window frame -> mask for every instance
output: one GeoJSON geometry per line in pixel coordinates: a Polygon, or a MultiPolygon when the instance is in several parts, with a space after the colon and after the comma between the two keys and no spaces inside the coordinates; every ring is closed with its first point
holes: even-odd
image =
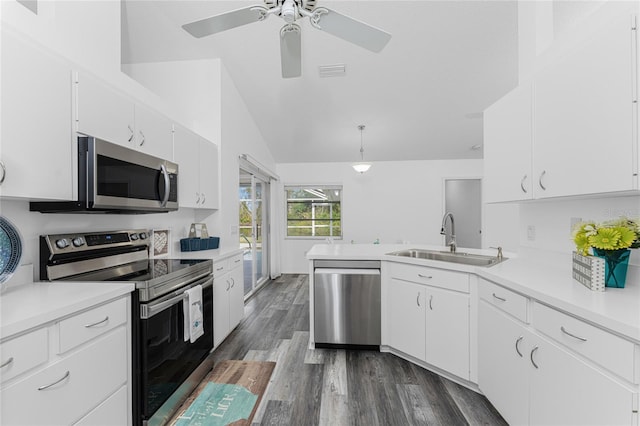
{"type": "MultiPolygon", "coordinates": [[[[283,184],[284,196],[284,239],[289,240],[325,240],[329,239],[336,240],[342,240],[344,235],[343,222],[343,185],[339,184],[283,184]],[[339,190],[340,220],[340,236],[324,235],[314,235],[305,236],[289,235],[289,216],[288,218],[289,206],[288,191],[292,189],[311,189],[334,190],[339,190]]],[[[334,228],[330,224],[330,229],[334,228]]]]}

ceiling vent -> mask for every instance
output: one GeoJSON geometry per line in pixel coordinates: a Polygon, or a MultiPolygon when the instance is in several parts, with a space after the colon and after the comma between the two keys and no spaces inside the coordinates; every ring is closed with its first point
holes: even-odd
{"type": "Polygon", "coordinates": [[[328,77],[341,77],[346,75],[346,64],[337,64],[335,65],[329,65],[319,66],[319,74],[321,78],[328,77]]]}

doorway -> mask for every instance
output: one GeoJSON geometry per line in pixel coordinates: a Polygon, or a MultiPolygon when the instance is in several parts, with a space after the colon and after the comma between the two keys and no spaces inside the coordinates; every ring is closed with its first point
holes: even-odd
{"type": "MultiPolygon", "coordinates": [[[[456,240],[457,246],[467,248],[482,248],[482,217],[481,212],[482,208],[481,197],[481,179],[445,179],[445,212],[450,212],[454,215],[456,240]]],[[[450,227],[451,223],[447,220],[447,230],[446,228],[447,240],[444,245],[449,244],[450,227]]]]}
{"type": "Polygon", "coordinates": [[[260,177],[248,170],[240,168],[239,177],[239,226],[240,246],[243,250],[244,286],[245,300],[267,281],[269,276],[268,235],[269,223],[268,208],[269,180],[260,177]]]}

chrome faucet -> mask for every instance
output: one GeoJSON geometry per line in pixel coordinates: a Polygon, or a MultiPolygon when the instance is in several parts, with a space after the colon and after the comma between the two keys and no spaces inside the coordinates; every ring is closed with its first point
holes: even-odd
{"type": "Polygon", "coordinates": [[[503,255],[503,251],[501,246],[496,247],[492,246],[489,248],[496,249],[497,249],[497,256],[496,256],[498,261],[502,261],[504,259],[503,255]]]}
{"type": "MultiPolygon", "coordinates": [[[[455,237],[455,227],[453,214],[451,212],[447,212],[443,218],[441,230],[440,234],[446,236],[446,232],[445,227],[447,218],[450,218],[451,224],[451,236],[450,234],[451,240],[449,244],[448,244],[451,252],[455,253],[457,248],[455,237]]],[[[446,237],[445,240],[446,242],[446,237]]]]}

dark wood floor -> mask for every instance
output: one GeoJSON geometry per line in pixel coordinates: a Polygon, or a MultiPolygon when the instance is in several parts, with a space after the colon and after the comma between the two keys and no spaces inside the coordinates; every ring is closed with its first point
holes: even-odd
{"type": "Polygon", "coordinates": [[[244,320],[212,355],[215,362],[227,359],[239,359],[273,361],[277,363],[270,383],[252,424],[282,425],[507,425],[485,397],[388,353],[325,349],[308,350],[309,304],[307,275],[286,275],[268,284],[246,303],[244,320]]]}

